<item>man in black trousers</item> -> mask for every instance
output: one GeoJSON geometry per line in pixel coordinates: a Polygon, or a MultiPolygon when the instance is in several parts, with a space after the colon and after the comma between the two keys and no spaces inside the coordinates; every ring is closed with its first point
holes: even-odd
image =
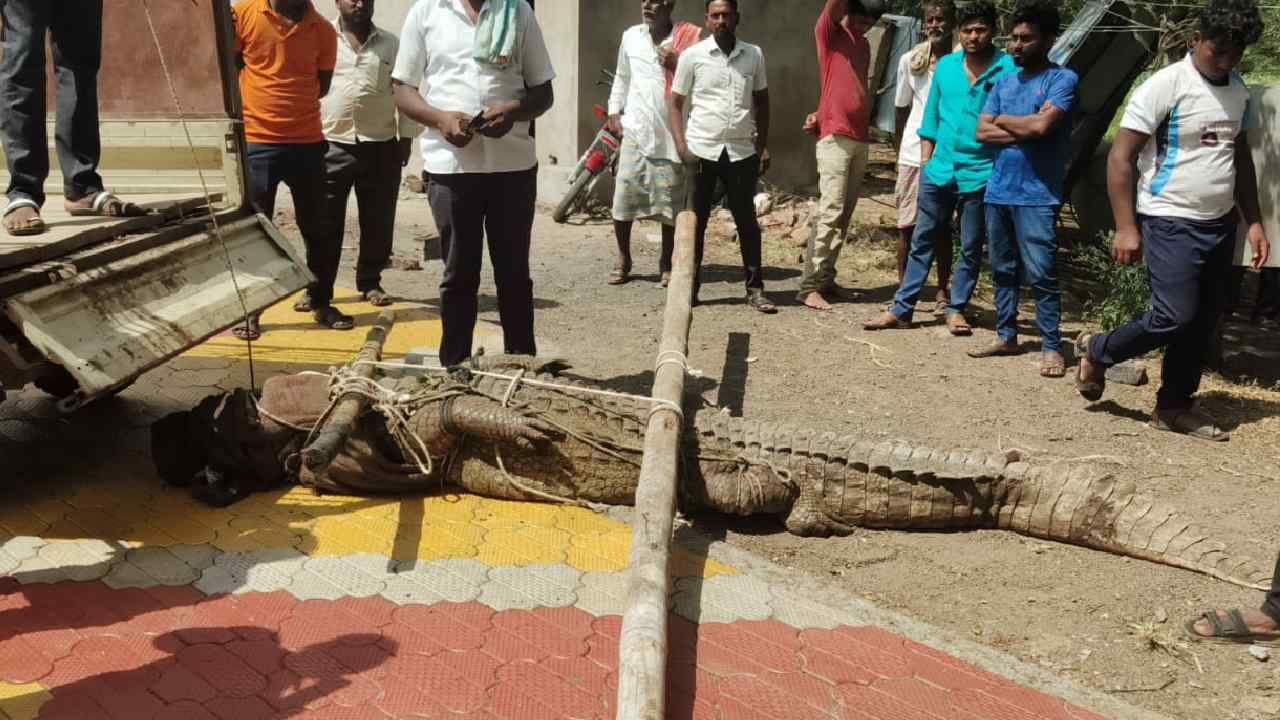
{"type": "Polygon", "coordinates": [[[56,147],[64,183],[64,203],[67,211],[74,216],[119,217],[142,214],[142,209],[107,192],[97,169],[101,154],[97,78],[101,62],[103,0],[0,0],[0,53],[0,104],[0,129],[10,177],[2,223],[9,236],[42,234],[47,228],[39,213],[46,199],[43,185],[50,171],[46,122],[47,107],[45,34],[50,35],[56,84],[56,147]]]}

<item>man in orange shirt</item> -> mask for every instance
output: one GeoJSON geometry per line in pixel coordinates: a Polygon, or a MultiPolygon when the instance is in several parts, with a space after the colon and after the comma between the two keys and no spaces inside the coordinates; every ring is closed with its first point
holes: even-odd
{"type": "MultiPolygon", "coordinates": [[[[284,183],[292,192],[296,221],[305,243],[308,267],[317,279],[293,308],[300,312],[313,312],[318,324],[333,329],[350,330],[355,321],[331,305],[341,251],[342,234],[324,231],[325,163],[326,144],[322,130],[320,100],[329,90],[336,62],[338,36],[333,25],[318,14],[309,0],[246,0],[233,8],[247,149],[248,191],[251,202],[265,215],[273,215],[278,184],[284,183]]],[[[255,339],[260,335],[256,315],[234,331],[241,339],[255,339]]]]}

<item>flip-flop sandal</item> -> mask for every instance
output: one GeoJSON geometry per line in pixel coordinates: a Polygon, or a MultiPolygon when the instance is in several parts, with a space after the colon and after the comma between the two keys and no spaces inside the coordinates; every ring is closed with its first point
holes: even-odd
{"type": "Polygon", "coordinates": [[[261,338],[260,321],[259,316],[253,315],[249,315],[242,323],[235,326],[232,330],[232,335],[241,340],[248,341],[255,341],[261,338]]]}
{"type": "Polygon", "coordinates": [[[659,284],[661,288],[665,288],[669,286],[671,274],[670,272],[662,272],[660,279],[659,284]]]}
{"type": "Polygon", "coordinates": [[[1273,647],[1280,647],[1280,631],[1273,633],[1255,633],[1249,629],[1239,609],[1227,609],[1227,622],[1224,624],[1217,611],[1209,611],[1187,621],[1184,625],[1185,634],[1191,641],[1224,644],[1255,644],[1273,647]],[[1201,619],[1208,620],[1213,634],[1203,635],[1195,631],[1194,626],[1201,619]]]}
{"type": "Polygon", "coordinates": [[[392,298],[382,288],[376,288],[362,293],[363,298],[371,305],[377,307],[385,307],[392,304],[392,298]]]}
{"type": "Polygon", "coordinates": [[[607,281],[609,285],[623,285],[630,281],[629,270],[621,266],[617,266],[611,272],[608,281],[607,281]]]}
{"type": "Polygon", "coordinates": [[[337,330],[344,331],[353,329],[355,325],[353,317],[344,314],[332,306],[326,306],[315,311],[314,318],[316,322],[322,326],[332,330],[337,330]]]}
{"type": "Polygon", "coordinates": [[[872,320],[864,322],[863,329],[867,331],[876,331],[894,329],[905,329],[910,327],[911,323],[910,318],[903,319],[893,315],[892,313],[886,311],[883,315],[872,320]]]}
{"type": "Polygon", "coordinates": [[[1064,377],[1066,372],[1065,364],[1065,360],[1060,353],[1043,353],[1040,368],[1040,375],[1045,378],[1056,379],[1064,377]]]}
{"type": "Polygon", "coordinates": [[[86,206],[70,202],[64,204],[65,208],[69,215],[76,217],[85,217],[83,216],[120,218],[129,217],[140,217],[148,214],[148,210],[136,204],[124,201],[112,193],[106,191],[102,191],[94,195],[90,204],[86,206]]]}
{"type": "Polygon", "coordinates": [[[1222,430],[1210,416],[1190,408],[1185,410],[1169,411],[1156,410],[1153,414],[1149,425],[1156,429],[1185,435],[1198,439],[1214,442],[1224,442],[1230,439],[1230,433],[1222,430]]]}
{"type": "Polygon", "coordinates": [[[995,357],[1017,356],[1022,354],[1022,350],[1016,346],[1011,346],[1003,342],[998,341],[985,347],[970,350],[966,353],[969,357],[977,359],[995,357]]]}
{"type": "Polygon", "coordinates": [[[960,337],[967,337],[973,334],[972,326],[968,322],[962,315],[957,313],[948,316],[946,325],[949,333],[953,336],[960,337]],[[959,317],[959,321],[952,320],[959,317]]]}
{"type": "Polygon", "coordinates": [[[11,201],[5,209],[3,217],[3,224],[8,235],[16,237],[31,236],[41,234],[47,231],[48,227],[40,216],[40,206],[31,200],[22,199],[11,201]],[[18,225],[15,219],[12,223],[9,217],[13,212],[23,208],[32,208],[36,214],[18,225]]]}
{"type": "MultiPolygon", "coordinates": [[[[1105,369],[1094,364],[1094,371],[1085,376],[1083,361],[1079,362],[1075,379],[1076,389],[1083,398],[1091,402],[1096,402],[1101,399],[1105,391],[1106,381],[1105,369]]],[[[1088,360],[1088,346],[1093,334],[1079,334],[1074,343],[1077,358],[1088,360]]]]}
{"type": "Polygon", "coordinates": [[[309,294],[304,293],[294,304],[292,308],[294,312],[303,313],[311,312],[315,309],[312,304],[312,301],[309,294]]]}

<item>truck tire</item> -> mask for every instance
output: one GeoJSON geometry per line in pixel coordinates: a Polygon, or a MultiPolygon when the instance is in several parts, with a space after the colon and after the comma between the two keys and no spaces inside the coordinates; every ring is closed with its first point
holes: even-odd
{"type": "Polygon", "coordinates": [[[574,181],[570,188],[553,213],[552,217],[553,221],[562,225],[576,207],[580,196],[584,191],[586,187],[595,176],[584,170],[574,181]]]}
{"type": "Polygon", "coordinates": [[[33,383],[37,388],[49,395],[60,398],[70,395],[79,389],[79,384],[69,372],[60,366],[54,366],[46,373],[35,379],[33,383]]]}

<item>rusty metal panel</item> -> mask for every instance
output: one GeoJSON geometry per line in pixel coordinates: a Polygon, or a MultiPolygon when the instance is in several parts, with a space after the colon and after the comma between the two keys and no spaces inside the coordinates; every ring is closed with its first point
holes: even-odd
{"type": "MultiPolygon", "coordinates": [[[[56,284],[7,299],[9,316],[37,349],[64,366],[79,383],[86,399],[118,387],[241,320],[244,315],[222,245],[211,232],[201,232],[79,274],[56,284]]],[[[302,288],[313,280],[304,263],[284,238],[259,214],[224,225],[222,232],[238,286],[251,313],[266,308],[302,288]]]]}

